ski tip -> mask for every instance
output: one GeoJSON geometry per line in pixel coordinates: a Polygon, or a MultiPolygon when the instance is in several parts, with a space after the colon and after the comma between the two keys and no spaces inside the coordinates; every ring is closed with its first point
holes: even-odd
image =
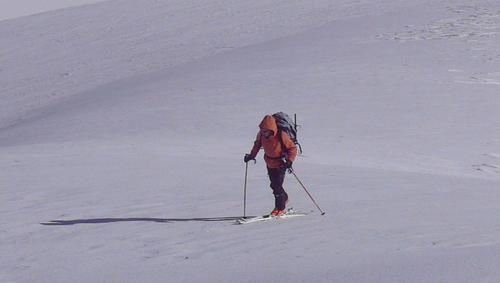
{"type": "Polygon", "coordinates": [[[326,213],[327,212],[322,212],[321,215],[325,215],[326,213]]]}

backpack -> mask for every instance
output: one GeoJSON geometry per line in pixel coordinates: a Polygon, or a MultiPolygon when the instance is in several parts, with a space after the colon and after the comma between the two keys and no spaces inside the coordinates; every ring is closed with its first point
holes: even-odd
{"type": "Polygon", "coordinates": [[[272,115],[275,118],[278,129],[278,136],[284,150],[286,151],[286,147],[285,149],[283,143],[281,134],[283,131],[287,133],[290,137],[293,142],[299,147],[299,151],[302,155],[302,148],[297,139],[297,134],[296,113],[294,116],[295,120],[292,120],[286,113],[282,112],[278,112],[272,115]]]}

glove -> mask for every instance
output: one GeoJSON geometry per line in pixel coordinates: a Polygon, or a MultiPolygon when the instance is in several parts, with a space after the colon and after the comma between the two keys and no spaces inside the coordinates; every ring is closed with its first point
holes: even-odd
{"type": "Polygon", "coordinates": [[[244,162],[247,163],[252,160],[255,160],[255,158],[249,154],[245,154],[244,158],[244,162]]]}
{"type": "Polygon", "coordinates": [[[292,166],[293,164],[294,163],[290,160],[286,160],[285,162],[285,166],[288,170],[290,174],[293,170],[292,166]]]}

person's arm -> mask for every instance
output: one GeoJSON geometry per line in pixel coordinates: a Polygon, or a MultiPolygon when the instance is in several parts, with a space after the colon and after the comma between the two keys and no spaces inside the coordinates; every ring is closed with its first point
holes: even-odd
{"type": "Polygon", "coordinates": [[[250,153],[245,155],[245,157],[244,161],[247,162],[255,159],[262,146],[261,140],[261,136],[260,131],[257,135],[256,139],[250,153]]]}
{"type": "Polygon", "coordinates": [[[289,161],[293,162],[295,159],[297,155],[297,146],[286,132],[282,132],[282,139],[284,147],[285,148],[287,152],[286,159],[289,161]]]}
{"type": "Polygon", "coordinates": [[[255,139],[253,147],[250,153],[250,155],[254,158],[256,157],[262,146],[261,137],[260,131],[257,135],[256,140],[255,139]]]}

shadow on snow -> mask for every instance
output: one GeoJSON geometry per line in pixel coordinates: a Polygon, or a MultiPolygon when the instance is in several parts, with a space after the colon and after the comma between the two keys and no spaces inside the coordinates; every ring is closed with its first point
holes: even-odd
{"type": "Polygon", "coordinates": [[[197,218],[104,218],[86,219],[64,220],[52,220],[48,222],[39,223],[42,225],[51,225],[55,226],[62,225],[91,224],[101,224],[121,222],[155,222],[160,223],[183,222],[215,222],[234,221],[238,219],[242,218],[242,216],[238,216],[234,217],[219,217],[197,218]]]}

